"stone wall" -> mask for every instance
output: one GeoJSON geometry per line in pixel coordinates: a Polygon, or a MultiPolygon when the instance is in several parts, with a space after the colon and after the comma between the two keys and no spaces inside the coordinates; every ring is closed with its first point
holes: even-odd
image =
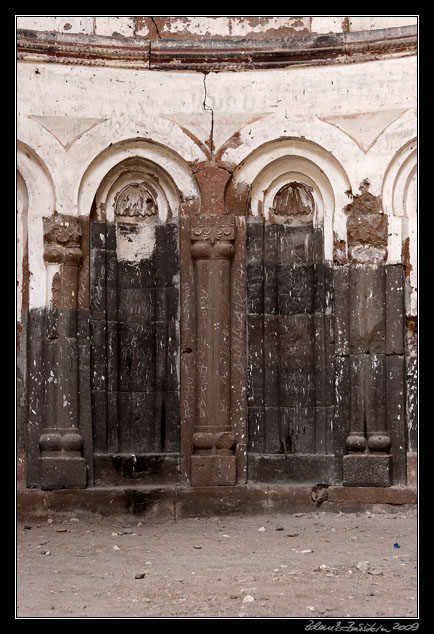
{"type": "Polygon", "coordinates": [[[17,28],[27,30],[92,35],[119,38],[172,39],[183,40],[187,39],[210,40],[223,38],[260,40],[267,39],[280,39],[294,35],[319,34],[353,32],[417,25],[417,16],[264,16],[162,16],[123,16],[119,17],[111,16],[17,16],[17,28]]]}
{"type": "Polygon", "coordinates": [[[414,482],[417,441],[417,56],[417,16],[233,16],[93,17],[17,16],[17,123],[18,389],[18,450],[21,481],[32,487],[57,488],[138,481],[223,485],[251,481],[289,481],[384,486],[414,482]]]}

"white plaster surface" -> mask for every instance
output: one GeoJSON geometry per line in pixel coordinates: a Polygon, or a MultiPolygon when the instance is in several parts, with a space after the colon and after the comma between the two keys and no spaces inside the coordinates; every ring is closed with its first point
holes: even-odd
{"type": "MultiPolygon", "coordinates": [[[[31,307],[44,307],[47,295],[42,238],[42,218],[54,212],[89,215],[93,199],[108,172],[124,161],[136,158],[157,169],[163,194],[175,216],[179,202],[200,196],[192,166],[205,161],[210,152],[206,143],[211,137],[217,153],[234,133],[233,141],[220,156],[239,182],[253,185],[257,202],[273,182],[295,171],[314,181],[325,229],[327,258],[332,256],[333,236],[346,239],[344,206],[350,202],[346,190],[357,194],[360,183],[367,178],[373,195],[384,195],[384,211],[390,216],[408,218],[405,231],[401,221],[392,219],[389,225],[390,240],[389,261],[400,261],[402,242],[407,234],[415,241],[415,203],[417,191],[415,180],[416,152],[409,158],[404,150],[417,136],[417,58],[408,56],[359,63],[301,67],[280,70],[209,73],[189,72],[169,72],[88,66],[23,62],[17,64],[17,132],[20,145],[17,166],[28,190],[28,222],[31,307]]],[[[126,34],[126,23],[107,15],[107,22],[97,23],[101,33],[119,25],[117,32],[126,34]]],[[[316,16],[318,29],[337,24],[333,16],[316,16]]],[[[90,28],[88,23],[62,19],[76,30],[90,28]]],[[[152,242],[150,233],[143,236],[149,252],[152,242]]],[[[30,28],[31,17],[19,18],[30,28]]],[[[415,246],[410,247],[411,258],[415,258],[415,246]]]]}
{"type": "Polygon", "coordinates": [[[155,246],[155,225],[151,223],[136,224],[136,234],[127,233],[127,237],[122,231],[122,227],[117,224],[116,232],[117,256],[119,260],[127,261],[133,263],[139,263],[143,259],[149,258],[152,254],[155,246]]]}
{"type": "MultiPolygon", "coordinates": [[[[335,33],[344,32],[349,28],[350,32],[383,29],[418,24],[418,16],[321,16],[171,16],[171,23],[162,23],[160,36],[168,37],[186,32],[201,37],[246,37],[253,34],[261,34],[274,29],[291,28],[295,33],[299,31],[317,33],[335,33]],[[250,17],[261,17],[262,21],[256,24],[246,19],[250,17]]],[[[116,34],[126,37],[136,36],[148,38],[151,34],[144,21],[138,21],[137,29],[133,16],[22,16],[17,16],[17,28],[44,31],[56,31],[66,33],[82,33],[109,36],[116,34]]]]}

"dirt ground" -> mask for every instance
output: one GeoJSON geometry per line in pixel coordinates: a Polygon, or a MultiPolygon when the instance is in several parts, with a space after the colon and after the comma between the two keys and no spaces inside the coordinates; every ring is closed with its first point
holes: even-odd
{"type": "Polygon", "coordinates": [[[418,527],[416,510],[409,509],[392,512],[343,514],[317,512],[258,516],[238,516],[162,521],[139,520],[131,516],[120,519],[101,519],[78,516],[52,520],[42,524],[21,524],[17,525],[16,556],[16,618],[301,618],[305,619],[364,618],[404,619],[418,616],[418,586],[417,563],[418,527]]]}

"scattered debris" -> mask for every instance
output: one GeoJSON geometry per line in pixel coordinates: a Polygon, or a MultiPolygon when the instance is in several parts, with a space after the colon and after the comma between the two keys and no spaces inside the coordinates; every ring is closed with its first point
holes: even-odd
{"type": "Polygon", "coordinates": [[[296,550],[295,552],[298,554],[302,554],[313,553],[314,551],[309,549],[306,549],[302,550],[296,550]]]}
{"type": "Polygon", "coordinates": [[[253,602],[255,600],[253,596],[249,595],[245,595],[243,599],[243,603],[253,602]]]}
{"type": "Polygon", "coordinates": [[[363,562],[359,562],[356,566],[357,569],[362,572],[368,572],[368,570],[370,566],[370,562],[368,561],[361,561],[363,562]]]}
{"type": "Polygon", "coordinates": [[[265,527],[260,527],[258,530],[258,532],[264,532],[266,530],[265,527]]]}
{"type": "Polygon", "coordinates": [[[400,547],[399,543],[394,543],[394,547],[395,549],[399,549],[400,547]]]}
{"type": "Polygon", "coordinates": [[[337,570],[336,568],[332,568],[324,564],[321,565],[314,569],[315,572],[325,572],[327,577],[328,576],[337,576],[337,570]]]}

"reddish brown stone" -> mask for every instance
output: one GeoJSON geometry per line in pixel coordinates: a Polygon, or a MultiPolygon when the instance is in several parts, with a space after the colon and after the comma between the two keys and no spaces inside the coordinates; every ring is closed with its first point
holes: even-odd
{"type": "Polygon", "coordinates": [[[244,216],[247,214],[247,206],[250,189],[250,185],[246,183],[236,183],[231,179],[226,188],[225,196],[228,213],[244,216]]]}
{"type": "Polygon", "coordinates": [[[230,177],[230,173],[223,169],[215,166],[209,166],[197,174],[196,178],[200,188],[201,194],[201,213],[216,214],[225,214],[225,188],[230,177]]]}
{"type": "Polygon", "coordinates": [[[385,246],[387,243],[387,227],[388,229],[387,216],[384,214],[377,214],[361,212],[357,212],[351,214],[347,221],[348,242],[351,246],[355,244],[366,244],[378,246],[385,246]]]}
{"type": "Polygon", "coordinates": [[[365,179],[360,185],[361,194],[353,196],[352,202],[345,207],[345,212],[349,214],[361,213],[364,214],[376,214],[382,212],[382,205],[381,198],[375,196],[368,191],[370,184],[369,180],[365,179]]]}
{"type": "Polygon", "coordinates": [[[409,277],[411,272],[413,268],[410,259],[410,239],[408,236],[404,242],[402,250],[402,256],[403,262],[405,266],[405,277],[409,277]]]}

